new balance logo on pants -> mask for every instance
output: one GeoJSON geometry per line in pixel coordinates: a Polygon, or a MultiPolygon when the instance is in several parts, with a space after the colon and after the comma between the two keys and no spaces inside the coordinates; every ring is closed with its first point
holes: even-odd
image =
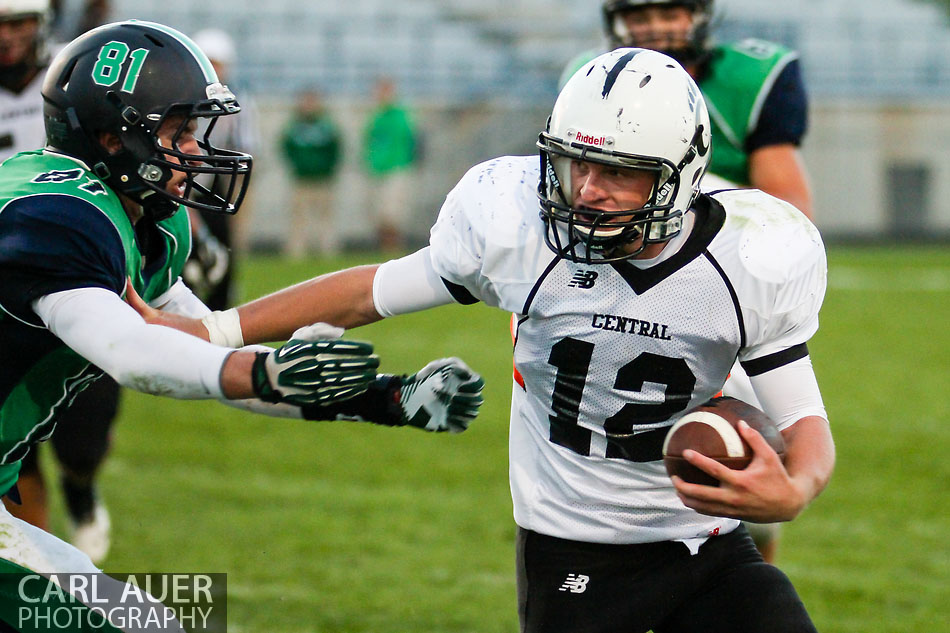
{"type": "Polygon", "coordinates": [[[580,574],[568,574],[568,575],[564,583],[560,586],[559,591],[569,591],[572,593],[583,593],[586,591],[587,585],[590,579],[589,576],[580,574]]]}

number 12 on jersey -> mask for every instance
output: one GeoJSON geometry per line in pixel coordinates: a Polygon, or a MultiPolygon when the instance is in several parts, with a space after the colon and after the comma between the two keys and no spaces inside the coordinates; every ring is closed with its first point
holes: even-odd
{"type": "MultiPolygon", "coordinates": [[[[606,455],[638,462],[661,460],[661,446],[667,427],[635,433],[637,426],[663,421],[688,407],[697,380],[685,360],[644,352],[634,358],[619,369],[613,383],[614,390],[626,392],[641,392],[647,382],[665,385],[665,397],[662,403],[652,404],[628,402],[617,412],[604,419],[604,429],[609,441],[606,455]]],[[[557,369],[552,397],[550,421],[550,441],[582,455],[590,455],[592,431],[578,424],[583,393],[590,371],[595,344],[568,337],[559,341],[552,347],[548,362],[557,369]]]]}

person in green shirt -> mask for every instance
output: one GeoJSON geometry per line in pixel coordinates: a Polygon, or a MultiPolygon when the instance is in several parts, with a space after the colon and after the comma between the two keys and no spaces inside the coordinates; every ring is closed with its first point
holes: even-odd
{"type": "Polygon", "coordinates": [[[298,95],[295,111],[284,128],[280,141],[282,152],[291,171],[293,182],[290,229],[285,246],[285,254],[298,259],[307,253],[312,238],[316,236],[320,253],[331,254],[339,251],[339,240],[335,217],[335,202],[334,189],[342,152],[341,135],[339,128],[324,105],[322,97],[316,90],[308,89],[298,95]]]}
{"type": "Polygon", "coordinates": [[[376,217],[378,245],[384,250],[390,251],[404,247],[404,232],[409,216],[413,170],[418,158],[417,137],[414,124],[407,108],[396,100],[396,88],[392,80],[387,77],[381,77],[374,87],[376,105],[370,114],[364,132],[364,160],[370,179],[372,194],[370,198],[376,217]]]}

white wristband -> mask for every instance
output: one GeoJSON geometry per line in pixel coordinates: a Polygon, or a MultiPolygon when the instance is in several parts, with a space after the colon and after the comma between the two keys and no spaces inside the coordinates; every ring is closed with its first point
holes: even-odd
{"type": "Polygon", "coordinates": [[[209,340],[212,344],[226,347],[239,348],[245,346],[238,312],[235,307],[224,311],[214,311],[202,318],[202,321],[209,333],[209,340]]]}

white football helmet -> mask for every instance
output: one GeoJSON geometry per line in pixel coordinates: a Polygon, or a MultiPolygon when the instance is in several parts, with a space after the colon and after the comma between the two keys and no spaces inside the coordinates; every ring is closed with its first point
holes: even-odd
{"type": "MultiPolygon", "coordinates": [[[[38,66],[45,65],[48,57],[47,43],[49,23],[52,13],[50,0],[0,0],[0,22],[14,22],[22,20],[33,19],[37,20],[37,26],[30,49],[25,55],[16,59],[11,59],[9,51],[4,55],[4,59],[0,64],[8,73],[11,69],[21,74],[29,73],[38,66]]],[[[7,78],[8,83],[15,84],[19,79],[7,78]]],[[[0,46],[7,47],[9,43],[0,41],[0,46]]],[[[4,36],[16,39],[15,35],[4,36]]]]}
{"type": "Polygon", "coordinates": [[[541,166],[539,193],[548,246],[566,258],[585,263],[605,263],[635,257],[649,244],[669,241],[681,231],[682,217],[699,193],[699,184],[709,162],[711,137],[708,110],[699,89],[686,71],[672,57],[645,49],[621,48],[601,55],[579,69],[566,84],[557,99],[545,132],[539,135],[541,166]],[[654,172],[656,180],[649,200],[642,208],[618,211],[573,208],[570,166],[575,159],[623,168],[634,168],[654,172]],[[634,250],[628,246],[642,236],[642,243],[634,250]]]}
{"type": "Polygon", "coordinates": [[[0,3],[0,16],[29,17],[35,16],[48,17],[50,12],[50,0],[2,0],[0,3]]]}

